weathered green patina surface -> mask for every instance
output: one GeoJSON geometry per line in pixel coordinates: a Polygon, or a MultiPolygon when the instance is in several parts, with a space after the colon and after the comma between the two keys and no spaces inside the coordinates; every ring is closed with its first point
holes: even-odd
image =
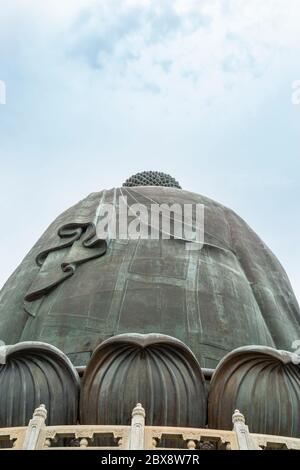
{"type": "Polygon", "coordinates": [[[127,188],[119,188],[92,194],[59,216],[46,231],[4,286],[0,295],[0,338],[8,344],[29,340],[44,341],[60,348],[77,364],[86,364],[91,352],[102,340],[121,333],[162,333],[178,338],[190,347],[203,367],[214,367],[226,353],[238,347],[253,344],[291,350],[293,341],[300,338],[300,316],[299,307],[284,269],[273,254],[244,221],[232,211],[218,203],[197,194],[172,187],[138,186],[127,188]],[[205,245],[200,251],[188,251],[181,240],[112,240],[109,245],[105,239],[98,239],[95,228],[100,203],[114,202],[118,213],[118,196],[125,194],[129,204],[137,201],[148,206],[152,203],[200,203],[205,205],[205,245]]]}

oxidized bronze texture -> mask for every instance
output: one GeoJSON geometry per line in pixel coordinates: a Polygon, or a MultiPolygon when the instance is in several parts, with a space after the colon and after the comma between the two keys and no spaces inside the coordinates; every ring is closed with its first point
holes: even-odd
{"type": "Polygon", "coordinates": [[[241,410],[252,433],[256,433],[287,436],[300,437],[300,367],[299,363],[300,357],[288,352],[276,350],[272,348],[253,346],[248,346],[231,352],[219,364],[213,376],[210,388],[208,411],[208,424],[210,428],[219,429],[232,429],[232,415],[235,409],[241,410]]]}
{"type": "Polygon", "coordinates": [[[11,346],[1,346],[0,351],[0,427],[21,426],[27,426],[35,409],[42,404],[46,405],[47,413],[47,425],[77,424],[79,384],[78,374],[68,358],[60,351],[50,345],[37,342],[24,342],[11,346]]]}
{"type": "Polygon", "coordinates": [[[174,188],[153,186],[124,187],[92,194],[59,216],[46,231],[7,282],[0,293],[0,338],[9,344],[27,340],[39,340],[55,345],[67,354],[76,365],[85,365],[93,349],[102,341],[114,335],[125,333],[160,333],[176,337],[188,345],[196,356],[202,367],[215,367],[222,357],[237,347],[252,344],[264,345],[291,351],[293,341],[299,338],[300,324],[299,307],[284,269],[268,248],[240,217],[224,206],[200,195],[174,188]],[[147,205],[165,203],[200,203],[205,205],[205,244],[201,251],[187,251],[183,240],[114,240],[98,239],[95,227],[99,205],[104,202],[115,203],[117,217],[119,212],[118,198],[127,195],[129,205],[138,202],[147,205]]]}
{"type": "Polygon", "coordinates": [[[131,412],[137,402],[141,402],[145,410],[147,425],[203,427],[206,423],[207,413],[207,400],[203,375],[196,359],[190,350],[181,342],[173,338],[163,335],[151,334],[147,335],[129,334],[117,336],[106,341],[96,348],[84,374],[80,402],[80,416],[81,424],[108,424],[119,425],[130,424],[131,412]]]}

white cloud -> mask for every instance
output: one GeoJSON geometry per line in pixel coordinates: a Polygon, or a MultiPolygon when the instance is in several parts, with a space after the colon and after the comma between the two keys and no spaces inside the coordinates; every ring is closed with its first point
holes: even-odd
{"type": "Polygon", "coordinates": [[[140,93],[144,94],[149,109],[154,106],[162,113],[167,109],[177,115],[189,113],[199,119],[205,119],[214,112],[219,113],[226,107],[227,113],[226,120],[230,123],[230,116],[239,121],[241,112],[256,113],[261,103],[274,93],[294,65],[290,53],[297,48],[300,40],[300,29],[298,25],[300,2],[296,0],[285,0],[230,0],[226,1],[214,0],[195,1],[183,0],[126,1],[118,0],[57,0],[41,2],[37,0],[10,0],[2,8],[4,14],[0,17],[0,48],[8,47],[9,61],[16,62],[23,68],[24,80],[37,78],[45,90],[49,81],[64,103],[67,92],[75,91],[86,82],[88,88],[85,93],[94,95],[95,101],[113,101],[116,94],[127,93],[127,104],[140,100],[140,93]],[[239,102],[240,107],[230,105],[239,102]]]}

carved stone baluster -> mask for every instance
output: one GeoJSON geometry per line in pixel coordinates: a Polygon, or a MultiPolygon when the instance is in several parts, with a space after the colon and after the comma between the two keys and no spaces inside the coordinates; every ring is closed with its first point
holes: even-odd
{"type": "Polygon", "coordinates": [[[155,448],[156,448],[158,443],[158,439],[154,437],[152,439],[152,447],[155,448]]]}
{"type": "Polygon", "coordinates": [[[132,415],[131,428],[130,443],[130,447],[129,445],[130,450],[144,450],[144,444],[145,422],[145,410],[139,402],[133,410],[132,415]]]}
{"type": "Polygon", "coordinates": [[[88,430],[84,430],[78,429],[80,430],[75,431],[75,440],[78,440],[80,449],[81,448],[85,448],[90,446],[88,445],[93,442],[94,434],[93,429],[89,428],[88,430]]]}
{"type": "Polygon", "coordinates": [[[33,414],[33,418],[30,420],[25,436],[22,448],[25,450],[33,450],[39,448],[42,433],[45,429],[45,422],[47,415],[47,410],[43,404],[36,408],[33,414]]]}
{"type": "Polygon", "coordinates": [[[200,436],[198,433],[192,432],[184,432],[182,435],[182,439],[186,442],[187,448],[190,450],[195,450],[198,442],[200,443],[200,436]]]}
{"type": "Polygon", "coordinates": [[[51,439],[47,438],[46,440],[45,438],[44,447],[44,448],[48,448],[51,447],[51,439]]]}
{"type": "Polygon", "coordinates": [[[86,438],[82,438],[81,440],[80,438],[80,445],[81,449],[83,447],[88,447],[88,440],[86,438]]]}
{"type": "Polygon", "coordinates": [[[243,414],[238,410],[235,410],[235,411],[232,417],[233,427],[234,432],[235,432],[239,450],[253,450],[257,449],[251,436],[249,430],[248,426],[245,423],[245,418],[243,414]]]}
{"type": "Polygon", "coordinates": [[[196,448],[196,441],[192,440],[189,440],[187,443],[187,448],[190,450],[195,450],[196,448]]]}
{"type": "Polygon", "coordinates": [[[45,439],[43,448],[48,448],[52,447],[52,443],[54,443],[57,441],[56,434],[56,430],[52,430],[46,429],[45,439]]]}

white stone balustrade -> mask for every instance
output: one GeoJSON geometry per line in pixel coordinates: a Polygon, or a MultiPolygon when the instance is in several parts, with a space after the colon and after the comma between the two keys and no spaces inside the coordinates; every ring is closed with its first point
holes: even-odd
{"type": "Polygon", "coordinates": [[[164,441],[168,440],[168,448],[171,448],[169,443],[174,441],[174,448],[193,451],[214,449],[219,450],[246,450],[279,449],[291,449],[300,450],[300,439],[281,436],[275,436],[251,433],[245,422],[245,418],[239,410],[235,411],[232,418],[233,424],[233,431],[225,430],[173,427],[145,426],[146,413],[141,404],[137,404],[132,413],[131,426],[83,425],[46,426],[47,411],[44,405],[40,405],[35,411],[27,427],[0,428],[0,442],[1,448],[7,448],[12,450],[21,449],[32,450],[36,449],[49,450],[59,449],[74,450],[84,450],[90,448],[98,449],[123,450],[129,449],[134,450],[146,449],[148,450],[163,449],[164,441]],[[102,446],[98,443],[102,436],[111,436],[111,445],[102,446]]]}

